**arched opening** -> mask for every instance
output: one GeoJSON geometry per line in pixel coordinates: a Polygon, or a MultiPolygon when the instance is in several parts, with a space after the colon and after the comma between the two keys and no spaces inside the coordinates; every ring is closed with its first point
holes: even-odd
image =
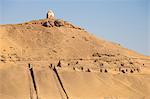
{"type": "Polygon", "coordinates": [[[133,73],[133,70],[131,69],[130,73],[133,73]]]}
{"type": "Polygon", "coordinates": [[[123,72],[121,73],[125,73],[125,71],[124,70],[120,70],[123,72]]]}
{"type": "Polygon", "coordinates": [[[139,69],[137,67],[137,72],[139,72],[139,69]]]}
{"type": "Polygon", "coordinates": [[[102,69],[100,69],[100,72],[102,72],[102,69]]]}
{"type": "Polygon", "coordinates": [[[81,67],[82,72],[83,71],[83,67],[81,67]]]}
{"type": "Polygon", "coordinates": [[[106,68],[104,72],[107,73],[108,72],[106,68]]]}
{"type": "Polygon", "coordinates": [[[87,72],[91,72],[90,69],[87,69],[87,72]]]}

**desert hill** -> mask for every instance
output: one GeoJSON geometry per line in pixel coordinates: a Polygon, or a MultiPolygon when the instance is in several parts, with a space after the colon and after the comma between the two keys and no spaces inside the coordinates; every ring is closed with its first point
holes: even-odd
{"type": "Polygon", "coordinates": [[[0,89],[0,97],[4,97],[1,99],[48,99],[46,98],[55,99],[63,98],[74,99],[98,99],[102,98],[136,99],[148,99],[150,91],[150,57],[142,55],[123,47],[119,44],[107,41],[103,39],[97,38],[83,29],[63,20],[57,19],[42,19],[23,23],[17,24],[0,25],[0,89]]]}

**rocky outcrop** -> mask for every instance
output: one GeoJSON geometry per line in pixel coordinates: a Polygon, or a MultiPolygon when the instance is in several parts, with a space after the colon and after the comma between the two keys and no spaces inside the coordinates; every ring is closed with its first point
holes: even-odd
{"type": "Polygon", "coordinates": [[[29,24],[38,25],[46,27],[60,27],[64,26],[65,27],[77,29],[81,30],[85,30],[84,29],[77,26],[73,25],[70,23],[61,19],[55,19],[51,18],[53,19],[49,18],[51,19],[46,19],[37,21],[33,21],[26,23],[23,24],[29,24]]]}

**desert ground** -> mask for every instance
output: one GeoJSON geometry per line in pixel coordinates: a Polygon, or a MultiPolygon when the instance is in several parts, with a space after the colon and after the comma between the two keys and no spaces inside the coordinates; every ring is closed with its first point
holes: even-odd
{"type": "Polygon", "coordinates": [[[0,25],[0,95],[1,99],[150,99],[150,56],[145,56],[136,52],[123,47],[119,44],[118,44],[96,37],[84,29],[74,25],[66,21],[58,19],[42,19],[40,20],[35,20],[28,22],[18,24],[14,24],[0,25]]]}

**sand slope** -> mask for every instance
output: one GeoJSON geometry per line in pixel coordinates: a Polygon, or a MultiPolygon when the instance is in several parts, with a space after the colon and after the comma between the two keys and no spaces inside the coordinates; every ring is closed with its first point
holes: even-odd
{"type": "Polygon", "coordinates": [[[123,47],[119,44],[115,44],[115,43],[104,40],[101,38],[97,38],[83,29],[72,24],[62,20],[52,19],[41,19],[19,24],[0,25],[0,97],[3,99],[149,99],[150,97],[149,92],[150,94],[150,56],[145,56],[140,54],[123,47]],[[49,22],[52,24],[49,26],[45,25],[45,22],[49,22]]]}
{"type": "Polygon", "coordinates": [[[150,97],[149,93],[150,91],[150,85],[146,85],[150,80],[149,75],[120,75],[114,74],[116,75],[108,74],[94,73],[68,72],[60,72],[60,75],[63,83],[69,96],[72,98],[70,99],[100,99],[109,98],[130,99],[139,99],[146,98],[150,97]]]}

